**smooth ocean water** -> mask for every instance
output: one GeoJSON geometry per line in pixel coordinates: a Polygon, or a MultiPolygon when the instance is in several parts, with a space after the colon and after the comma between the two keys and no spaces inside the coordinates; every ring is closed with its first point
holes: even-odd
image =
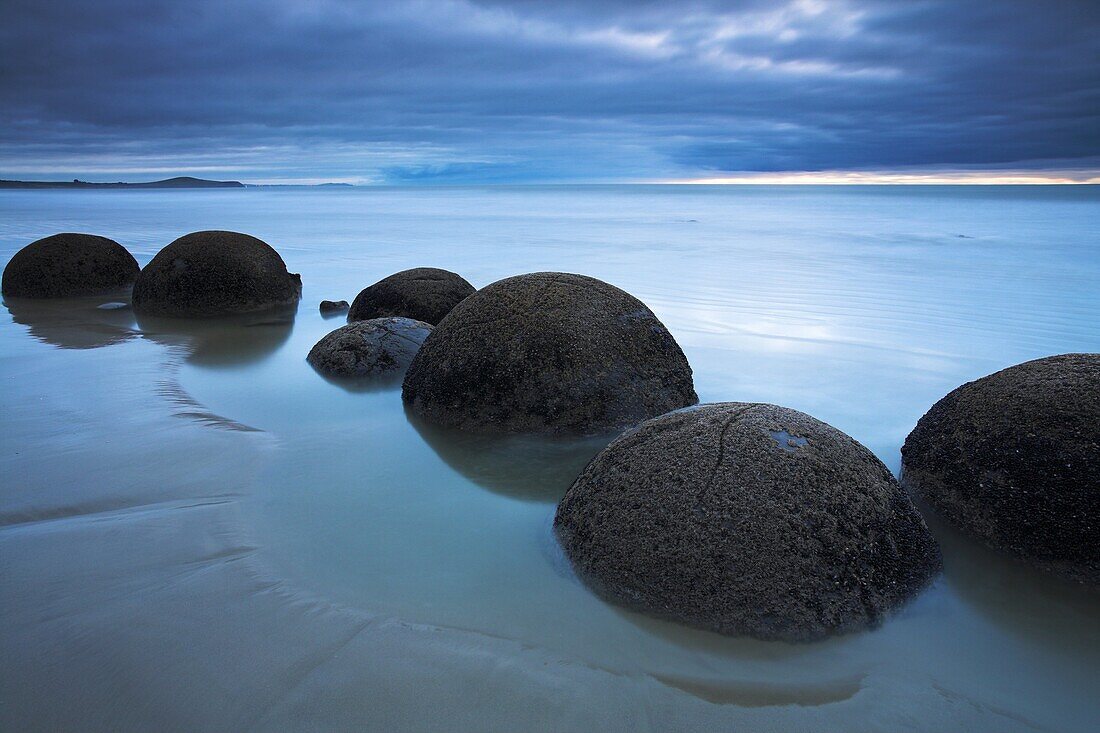
{"type": "Polygon", "coordinates": [[[688,354],[702,401],[767,401],[810,412],[864,442],[895,472],[904,436],[931,404],[959,384],[1020,361],[1063,352],[1100,350],[1100,190],[1096,187],[552,187],[0,192],[0,262],[34,239],[59,231],[87,231],[117,239],[144,264],[171,239],[198,228],[245,231],[271,243],[304,281],[303,300],[294,319],[243,323],[137,323],[128,311],[99,310],[106,297],[46,304],[8,303],[0,322],[0,729],[284,729],[288,728],[642,730],[1092,730],[1100,716],[1100,596],[1038,574],[982,548],[925,513],[944,550],[946,574],[880,629],[805,646],[729,639],[624,612],[597,600],[573,578],[549,530],[555,501],[607,438],[582,441],[493,440],[439,431],[406,418],[397,389],[351,391],[320,378],[303,360],[310,346],[344,321],[318,315],[319,299],[352,299],[360,289],[401,268],[430,265],[455,270],[480,287],[507,275],[542,270],[574,271],[607,280],[647,302],[688,354]]]}

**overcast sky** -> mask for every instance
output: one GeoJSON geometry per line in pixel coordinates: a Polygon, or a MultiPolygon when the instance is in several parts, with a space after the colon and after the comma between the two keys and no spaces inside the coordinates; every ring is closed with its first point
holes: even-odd
{"type": "Polygon", "coordinates": [[[258,182],[331,180],[387,183],[430,182],[642,181],[732,177],[747,172],[827,171],[1050,170],[1074,177],[1095,175],[1100,166],[1100,0],[814,0],[725,2],[392,0],[388,2],[300,1],[0,0],[0,178],[128,180],[184,174],[258,182]]]}

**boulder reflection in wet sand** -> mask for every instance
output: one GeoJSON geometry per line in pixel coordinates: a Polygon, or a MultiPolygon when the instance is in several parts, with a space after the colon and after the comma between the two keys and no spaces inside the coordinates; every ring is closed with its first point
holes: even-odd
{"type": "Polygon", "coordinates": [[[927,525],[941,546],[945,557],[944,578],[948,586],[973,610],[1011,635],[1029,639],[1039,646],[1052,646],[1070,654],[1080,650],[1081,640],[1092,638],[1095,648],[1100,649],[1100,604],[1100,593],[1093,589],[1083,592],[1081,585],[1072,580],[1058,577],[1023,560],[989,547],[980,540],[953,524],[926,504],[918,502],[927,525]]]}
{"type": "Polygon", "coordinates": [[[211,319],[166,318],[142,315],[137,316],[137,324],[144,337],[161,344],[187,348],[187,361],[193,364],[214,367],[240,366],[264,359],[286,342],[292,331],[297,308],[295,304],[258,312],[211,319]]]}
{"type": "Polygon", "coordinates": [[[129,288],[118,292],[82,297],[44,299],[4,297],[4,302],[15,323],[28,326],[30,335],[41,342],[68,349],[87,349],[103,347],[123,342],[137,335],[133,313],[128,306],[129,288]],[[123,303],[125,307],[101,308],[106,303],[123,303]]]}
{"type": "Polygon", "coordinates": [[[499,435],[472,433],[436,425],[419,417],[406,404],[405,415],[411,425],[446,464],[461,475],[489,491],[525,501],[553,503],[558,501],[591,459],[614,438],[614,434],[580,438],[530,435],[499,435]]]}

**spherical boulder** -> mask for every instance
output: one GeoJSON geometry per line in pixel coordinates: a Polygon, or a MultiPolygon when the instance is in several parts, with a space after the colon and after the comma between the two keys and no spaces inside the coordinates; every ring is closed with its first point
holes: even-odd
{"type": "Polygon", "coordinates": [[[139,314],[158,316],[199,318],[252,312],[296,303],[301,293],[301,277],[288,271],[280,255],[266,243],[250,235],[221,231],[202,231],[185,235],[163,248],[141,272],[134,285],[133,306],[139,314]]]}
{"type": "Polygon", "coordinates": [[[591,434],[612,430],[697,402],[690,365],[668,330],[642,302],[621,290],[594,278],[564,273],[536,273],[503,279],[476,292],[457,305],[425,342],[405,377],[402,395],[413,412],[433,422],[477,431],[591,434]]]}
{"type": "Polygon", "coordinates": [[[114,240],[95,235],[78,233],[59,233],[36,241],[19,250],[4,269],[2,279],[3,296],[33,298],[52,298],[99,294],[126,287],[133,283],[139,272],[138,264],[132,255],[114,240]]]}
{"type": "Polygon", "coordinates": [[[406,317],[436,325],[460,302],[475,291],[474,287],[462,277],[450,271],[434,268],[414,268],[394,274],[362,290],[354,300],[348,314],[348,322],[391,316],[406,317]]]}
{"type": "Polygon", "coordinates": [[[558,538],[581,578],[604,598],[636,610],[722,633],[774,640],[808,640],[873,626],[926,585],[941,567],[939,549],[915,507],[884,465],[866,448],[840,431],[802,412],[767,404],[719,403],[673,412],[645,422],[616,439],[585,468],[559,504],[554,523],[558,538]]]}
{"type": "Polygon", "coordinates": [[[990,545],[1063,577],[1092,585],[1100,585],[1100,354],[1063,354],[1022,363],[958,387],[934,405],[920,420],[903,446],[903,482],[953,524],[990,545]]]}
{"type": "Polygon", "coordinates": [[[424,341],[432,330],[432,325],[400,316],[353,322],[333,331],[320,340],[309,352],[307,360],[316,370],[328,376],[344,378],[375,377],[385,375],[398,376],[406,370],[424,341]]]}

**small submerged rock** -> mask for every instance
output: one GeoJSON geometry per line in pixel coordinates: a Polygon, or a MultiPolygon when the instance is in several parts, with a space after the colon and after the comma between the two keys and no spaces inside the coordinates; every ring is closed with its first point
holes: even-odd
{"type": "Polygon", "coordinates": [[[334,315],[348,311],[349,305],[346,300],[335,301],[329,300],[322,300],[319,305],[319,311],[324,316],[334,315]]]}
{"type": "Polygon", "coordinates": [[[642,302],[622,290],[594,278],[566,273],[537,273],[508,278],[489,285],[462,301],[428,338],[406,376],[402,395],[414,413],[439,424],[486,432],[595,433],[613,430],[697,402],[690,365],[668,330],[642,302]]]}
{"type": "Polygon", "coordinates": [[[79,233],[60,233],[32,242],[17,252],[4,269],[2,279],[2,292],[4,296],[30,298],[56,298],[98,294],[126,287],[133,283],[139,272],[138,263],[128,251],[115,241],[101,236],[79,233]]]}
{"type": "Polygon", "coordinates": [[[431,324],[407,318],[389,317],[354,322],[333,331],[320,340],[309,352],[306,360],[318,371],[330,377],[355,378],[386,376],[399,376],[406,370],[424,341],[432,330],[431,324]]]}
{"type": "Polygon", "coordinates": [[[1100,585],[1100,354],[1065,354],[1022,363],[960,386],[938,402],[924,415],[907,438],[903,448],[903,482],[951,522],[996,549],[1004,551],[1058,575],[1087,584],[1100,585]]]}
{"type": "Polygon", "coordinates": [[[939,548],[913,504],[884,465],[865,447],[838,430],[802,412],[767,404],[719,403],[681,410],[649,420],[615,440],[586,467],[559,504],[554,524],[558,537],[581,578],[603,597],[633,609],[726,634],[748,635],[763,639],[808,640],[873,626],[925,586],[941,567],[939,548]]]}
{"type": "Polygon", "coordinates": [[[245,234],[222,231],[202,231],[185,235],[163,248],[141,272],[133,287],[133,307],[140,314],[165,317],[201,318],[253,312],[297,303],[301,292],[301,277],[288,272],[282,257],[265,242],[245,234]]]}
{"type": "Polygon", "coordinates": [[[394,274],[364,289],[354,300],[350,308],[348,320],[353,321],[392,316],[401,316],[436,325],[460,302],[475,291],[474,287],[458,274],[438,268],[414,268],[394,274]]]}

